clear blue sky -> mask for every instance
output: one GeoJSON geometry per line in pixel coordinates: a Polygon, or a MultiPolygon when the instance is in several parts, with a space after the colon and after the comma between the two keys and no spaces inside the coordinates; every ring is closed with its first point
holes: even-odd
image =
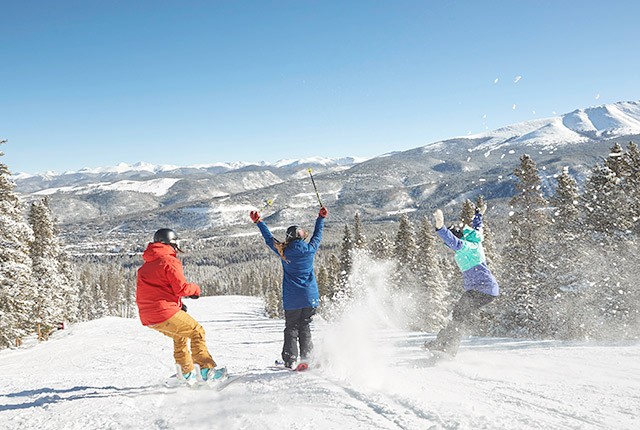
{"type": "Polygon", "coordinates": [[[365,157],[417,147],[442,139],[479,132],[530,119],[547,117],[594,105],[640,99],[639,1],[527,1],[299,0],[284,1],[40,0],[0,1],[0,138],[8,139],[1,160],[14,172],[62,171],[144,161],[156,164],[205,164],[224,161],[274,161],[285,158],[358,156],[365,157]]]}

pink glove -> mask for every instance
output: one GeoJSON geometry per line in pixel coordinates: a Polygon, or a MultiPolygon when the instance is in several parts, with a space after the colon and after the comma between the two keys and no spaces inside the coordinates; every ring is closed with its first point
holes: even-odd
{"type": "Polygon", "coordinates": [[[256,223],[260,222],[261,220],[259,213],[256,211],[251,211],[250,213],[250,217],[253,222],[256,223]]]}
{"type": "Polygon", "coordinates": [[[324,218],[328,215],[328,211],[326,207],[321,207],[321,208],[319,212],[319,217],[324,218]]]}

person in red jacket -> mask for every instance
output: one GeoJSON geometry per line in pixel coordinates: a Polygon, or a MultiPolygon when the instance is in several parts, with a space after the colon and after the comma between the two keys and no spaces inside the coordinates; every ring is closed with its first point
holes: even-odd
{"type": "Polygon", "coordinates": [[[226,373],[226,369],[217,367],[206,346],[204,328],[186,312],[186,307],[182,303],[182,297],[198,298],[202,291],[197,284],[186,282],[181,262],[177,259],[177,252],[182,252],[179,247],[177,234],[171,229],[163,228],[154,233],[153,243],[149,243],[143,254],[144,263],[137,272],[137,281],[136,300],[142,324],[172,338],[174,342],[174,358],[187,382],[192,383],[197,379],[210,380],[221,379],[226,373]],[[199,366],[200,375],[197,375],[194,363],[199,366]]]}

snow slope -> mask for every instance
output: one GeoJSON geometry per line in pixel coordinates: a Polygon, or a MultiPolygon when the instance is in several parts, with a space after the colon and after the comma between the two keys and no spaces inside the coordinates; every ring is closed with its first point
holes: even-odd
{"type": "Polygon", "coordinates": [[[464,343],[456,360],[433,367],[421,367],[422,343],[433,336],[394,329],[383,322],[378,326],[345,320],[330,324],[318,319],[314,329],[316,344],[323,366],[304,373],[268,369],[280,352],[283,322],[264,317],[260,299],[234,296],[188,300],[189,312],[204,325],[213,357],[233,373],[245,376],[219,393],[210,389],[166,388],[163,383],[173,372],[170,340],[132,320],[111,317],[75,325],[54,335],[48,342],[0,352],[0,429],[444,429],[640,429],[640,345],[585,345],[501,339],[472,338],[464,343]],[[340,351],[329,346],[345,345],[340,351]]]}
{"type": "MultiPolygon", "coordinates": [[[[459,138],[486,139],[483,143],[477,146],[474,150],[487,154],[506,147],[523,147],[527,145],[536,145],[546,149],[551,149],[557,146],[580,143],[592,139],[605,139],[619,136],[640,134],[640,101],[627,101],[581,109],[556,117],[527,121],[507,126],[491,131],[459,138]]],[[[438,145],[427,145],[424,150],[436,150],[440,148],[442,143],[438,141],[438,145]]]]}

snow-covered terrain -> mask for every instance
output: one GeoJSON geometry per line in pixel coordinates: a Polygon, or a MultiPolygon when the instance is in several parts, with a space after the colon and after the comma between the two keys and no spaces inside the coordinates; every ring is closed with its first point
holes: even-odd
{"type": "Polygon", "coordinates": [[[433,335],[396,330],[383,318],[375,325],[378,309],[362,307],[362,313],[331,324],[318,319],[313,328],[321,367],[299,373],[268,368],[280,353],[283,321],[265,318],[260,299],[234,296],[204,298],[188,302],[190,313],[204,325],[212,354],[217,361],[243,377],[219,392],[210,389],[168,388],[163,383],[173,372],[171,341],[133,319],[107,318],[75,325],[56,333],[48,342],[0,352],[0,428],[5,429],[430,429],[640,429],[640,344],[593,345],[502,339],[474,338],[464,342],[456,361],[439,363],[436,367],[423,367],[420,360],[426,355],[419,346],[433,335]]]}
{"type": "Polygon", "coordinates": [[[609,138],[621,135],[635,135],[640,134],[640,102],[633,101],[602,105],[584,109],[580,109],[561,116],[524,122],[504,127],[492,131],[465,137],[471,139],[487,139],[483,144],[477,146],[476,151],[488,153],[504,147],[535,145],[548,149],[561,145],[574,144],[597,138],[609,138]]]}

